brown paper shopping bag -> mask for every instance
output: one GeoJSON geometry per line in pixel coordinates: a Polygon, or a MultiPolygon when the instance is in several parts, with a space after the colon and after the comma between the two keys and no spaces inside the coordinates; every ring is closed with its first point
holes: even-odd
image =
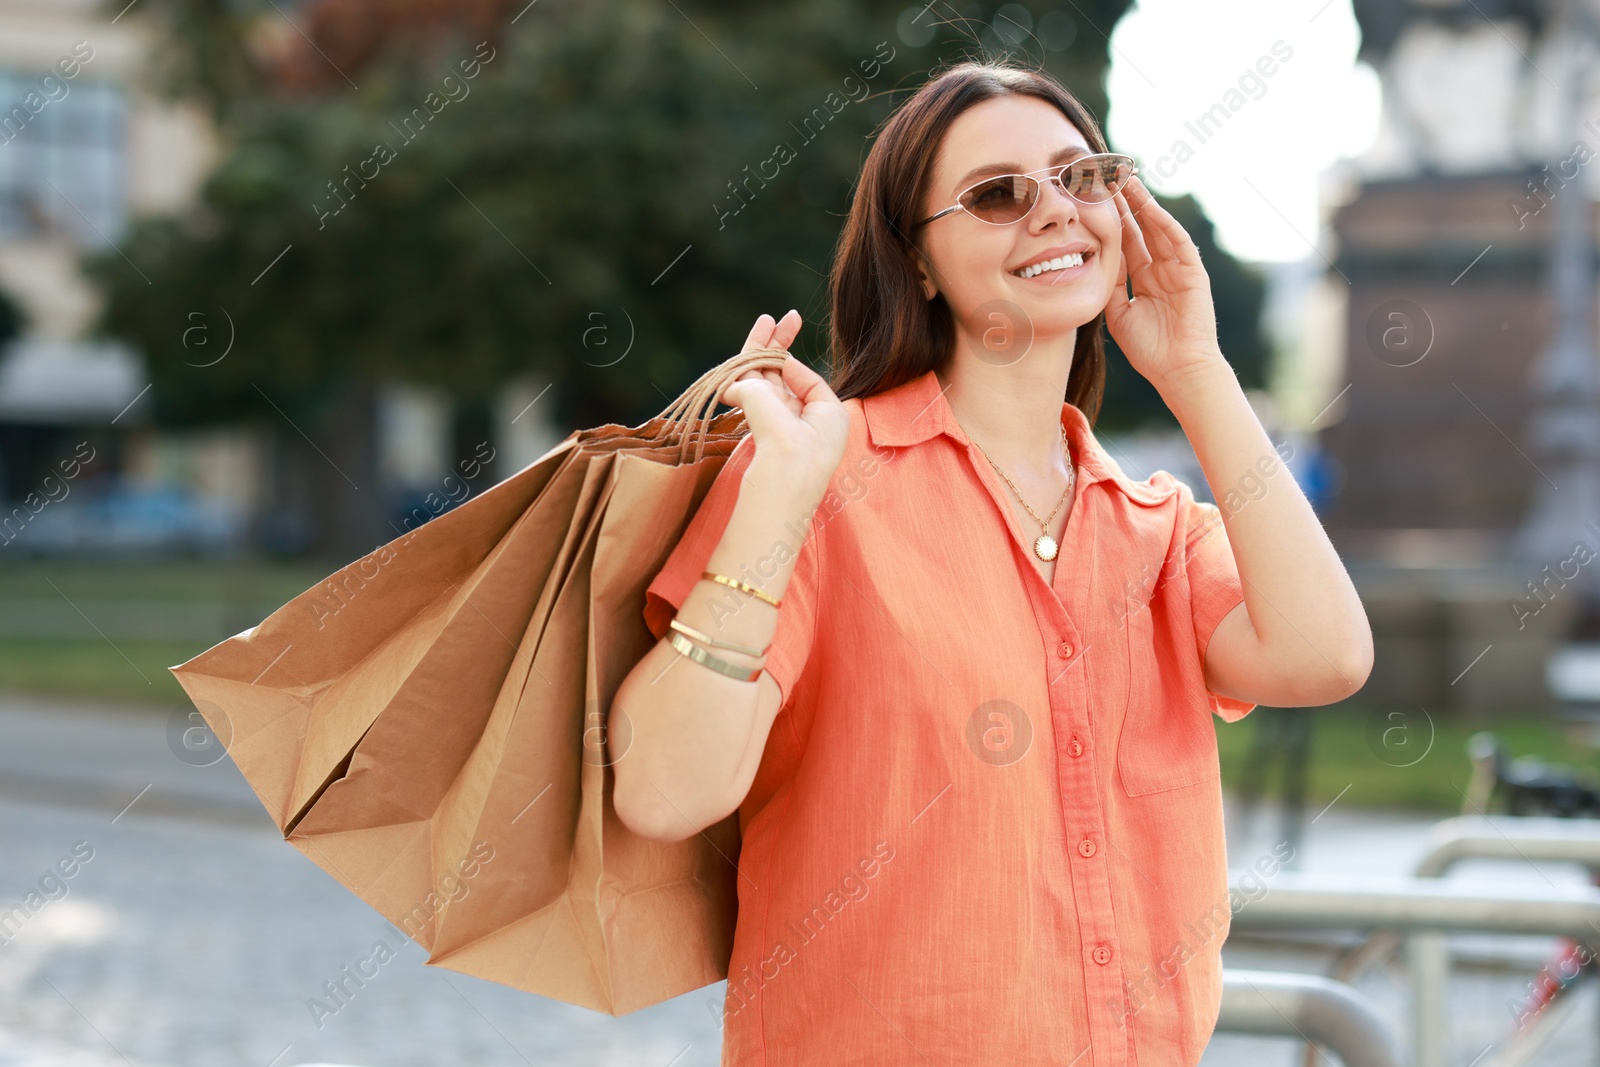
{"type": "Polygon", "coordinates": [[[712,417],[721,388],[746,370],[782,366],[784,351],[758,348],[710,369],[663,414],[640,427],[606,426],[578,431],[519,473],[344,568],[247,629],[172,671],[289,841],[429,951],[428,962],[618,1016],[725,978],[736,912],[737,814],[684,841],[664,844],[629,833],[614,814],[605,730],[611,699],[627,673],[656,642],[643,622],[644,593],[745,431],[742,411],[712,417]]]}

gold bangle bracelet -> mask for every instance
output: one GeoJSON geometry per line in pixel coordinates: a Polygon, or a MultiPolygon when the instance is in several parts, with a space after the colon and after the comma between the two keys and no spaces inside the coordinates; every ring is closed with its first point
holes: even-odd
{"type": "Polygon", "coordinates": [[[701,575],[702,579],[708,579],[741,591],[768,603],[776,608],[780,606],[779,600],[762,591],[746,583],[730,577],[705,570],[701,575]]]}
{"type": "Polygon", "coordinates": [[[764,667],[749,668],[733,664],[712,655],[702,648],[694,644],[677,632],[668,635],[668,640],[672,647],[685,657],[718,672],[741,681],[755,681],[762,673],[764,667]]]}
{"type": "Polygon", "coordinates": [[[764,649],[755,649],[728,641],[715,639],[689,626],[674,618],[669,623],[672,628],[693,639],[712,646],[727,648],[754,657],[765,656],[770,649],[770,644],[764,649]]]}

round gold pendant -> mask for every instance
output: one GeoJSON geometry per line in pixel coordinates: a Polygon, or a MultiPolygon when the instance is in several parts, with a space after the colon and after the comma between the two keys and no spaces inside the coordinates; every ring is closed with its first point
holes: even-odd
{"type": "Polygon", "coordinates": [[[1033,546],[1036,556],[1043,561],[1050,561],[1056,557],[1058,549],[1057,542],[1047,534],[1042,534],[1034,541],[1033,546]]]}

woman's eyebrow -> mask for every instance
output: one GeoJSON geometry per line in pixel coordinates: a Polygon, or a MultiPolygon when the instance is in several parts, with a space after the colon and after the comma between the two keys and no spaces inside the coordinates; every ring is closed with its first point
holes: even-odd
{"type": "MultiPolygon", "coordinates": [[[[976,178],[986,174],[1021,173],[1021,165],[1013,162],[1000,162],[982,165],[970,171],[955,183],[957,189],[965,188],[976,178]]],[[[1078,156],[1092,154],[1091,150],[1077,145],[1060,148],[1049,157],[1050,164],[1061,163],[1078,156]]]]}

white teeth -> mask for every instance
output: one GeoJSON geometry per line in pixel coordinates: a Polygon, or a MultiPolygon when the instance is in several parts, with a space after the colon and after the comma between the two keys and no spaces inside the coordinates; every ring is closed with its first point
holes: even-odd
{"type": "Polygon", "coordinates": [[[1025,279],[1035,277],[1049,270],[1063,269],[1081,265],[1084,257],[1079,253],[1073,253],[1065,256],[1052,259],[1030,266],[1016,273],[1020,277],[1025,279]]]}

